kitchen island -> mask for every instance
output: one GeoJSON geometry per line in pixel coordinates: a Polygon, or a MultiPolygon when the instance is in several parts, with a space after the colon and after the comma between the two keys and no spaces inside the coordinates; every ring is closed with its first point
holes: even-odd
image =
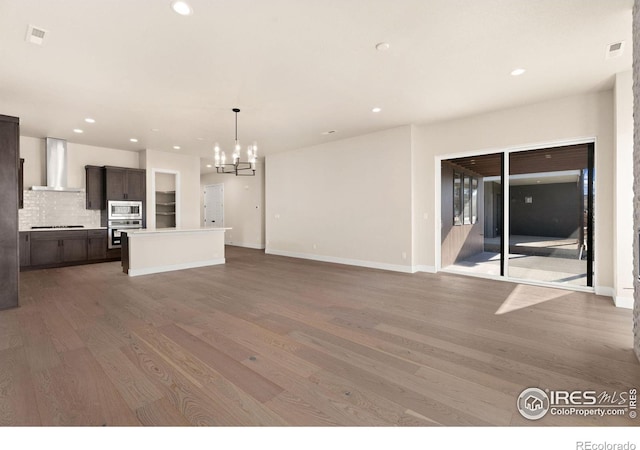
{"type": "Polygon", "coordinates": [[[122,232],[122,262],[123,272],[131,276],[135,276],[222,264],[225,264],[224,234],[229,228],[162,228],[160,229],[144,229],[122,232]]]}

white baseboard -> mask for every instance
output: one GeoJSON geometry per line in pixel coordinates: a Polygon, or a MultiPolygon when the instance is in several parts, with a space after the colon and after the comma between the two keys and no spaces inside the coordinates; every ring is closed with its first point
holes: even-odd
{"type": "Polygon", "coordinates": [[[435,273],[437,272],[435,266],[420,265],[416,265],[415,267],[414,265],[414,272],[418,272],[435,273]]]}
{"type": "Polygon", "coordinates": [[[225,242],[225,246],[226,245],[241,247],[254,249],[263,250],[265,249],[265,246],[263,245],[252,244],[246,243],[229,242],[225,242]]]}
{"type": "Polygon", "coordinates": [[[178,264],[138,269],[129,269],[128,274],[131,277],[150,274],[181,270],[216,265],[225,264],[225,258],[218,258],[220,259],[209,260],[178,264]]]}
{"type": "Polygon", "coordinates": [[[614,299],[615,306],[620,308],[633,309],[634,305],[634,298],[630,297],[615,296],[614,299]]]}
{"type": "Polygon", "coordinates": [[[411,266],[407,266],[368,261],[343,258],[321,255],[293,252],[271,249],[266,249],[265,253],[275,255],[325,262],[363,267],[407,273],[415,273],[411,266]]]}
{"type": "Polygon", "coordinates": [[[612,299],[615,295],[615,291],[614,288],[605,286],[595,286],[595,294],[598,295],[612,297],[612,299]]]}

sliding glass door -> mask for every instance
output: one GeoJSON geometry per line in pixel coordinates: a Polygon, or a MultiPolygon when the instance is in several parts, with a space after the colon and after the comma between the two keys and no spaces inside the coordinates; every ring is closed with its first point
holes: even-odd
{"type": "Polygon", "coordinates": [[[441,266],[446,269],[473,274],[505,277],[510,279],[584,287],[593,286],[593,252],[594,144],[583,144],[526,151],[506,152],[452,159],[442,161],[441,172],[442,193],[441,266]]]}

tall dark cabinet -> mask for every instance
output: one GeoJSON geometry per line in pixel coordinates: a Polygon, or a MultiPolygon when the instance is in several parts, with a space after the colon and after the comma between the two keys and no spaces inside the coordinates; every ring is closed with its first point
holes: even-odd
{"type": "Polygon", "coordinates": [[[106,208],[104,197],[105,196],[104,189],[104,167],[86,165],[85,167],[86,173],[86,209],[99,210],[106,208]]]}
{"type": "Polygon", "coordinates": [[[19,266],[18,243],[19,245],[18,232],[19,182],[19,118],[0,115],[0,208],[1,212],[0,217],[0,309],[18,307],[19,266]]]}

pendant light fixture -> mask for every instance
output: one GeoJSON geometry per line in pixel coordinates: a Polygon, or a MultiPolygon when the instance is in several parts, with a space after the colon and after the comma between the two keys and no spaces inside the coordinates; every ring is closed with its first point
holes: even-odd
{"type": "Polygon", "coordinates": [[[237,176],[255,176],[255,168],[257,157],[257,143],[255,142],[247,147],[247,162],[240,161],[241,155],[241,147],[238,138],[237,124],[239,109],[234,107],[232,110],[235,114],[235,142],[232,157],[232,162],[226,163],[226,155],[224,151],[221,151],[219,144],[215,142],[214,151],[214,156],[216,171],[217,173],[234,174],[237,176]]]}

